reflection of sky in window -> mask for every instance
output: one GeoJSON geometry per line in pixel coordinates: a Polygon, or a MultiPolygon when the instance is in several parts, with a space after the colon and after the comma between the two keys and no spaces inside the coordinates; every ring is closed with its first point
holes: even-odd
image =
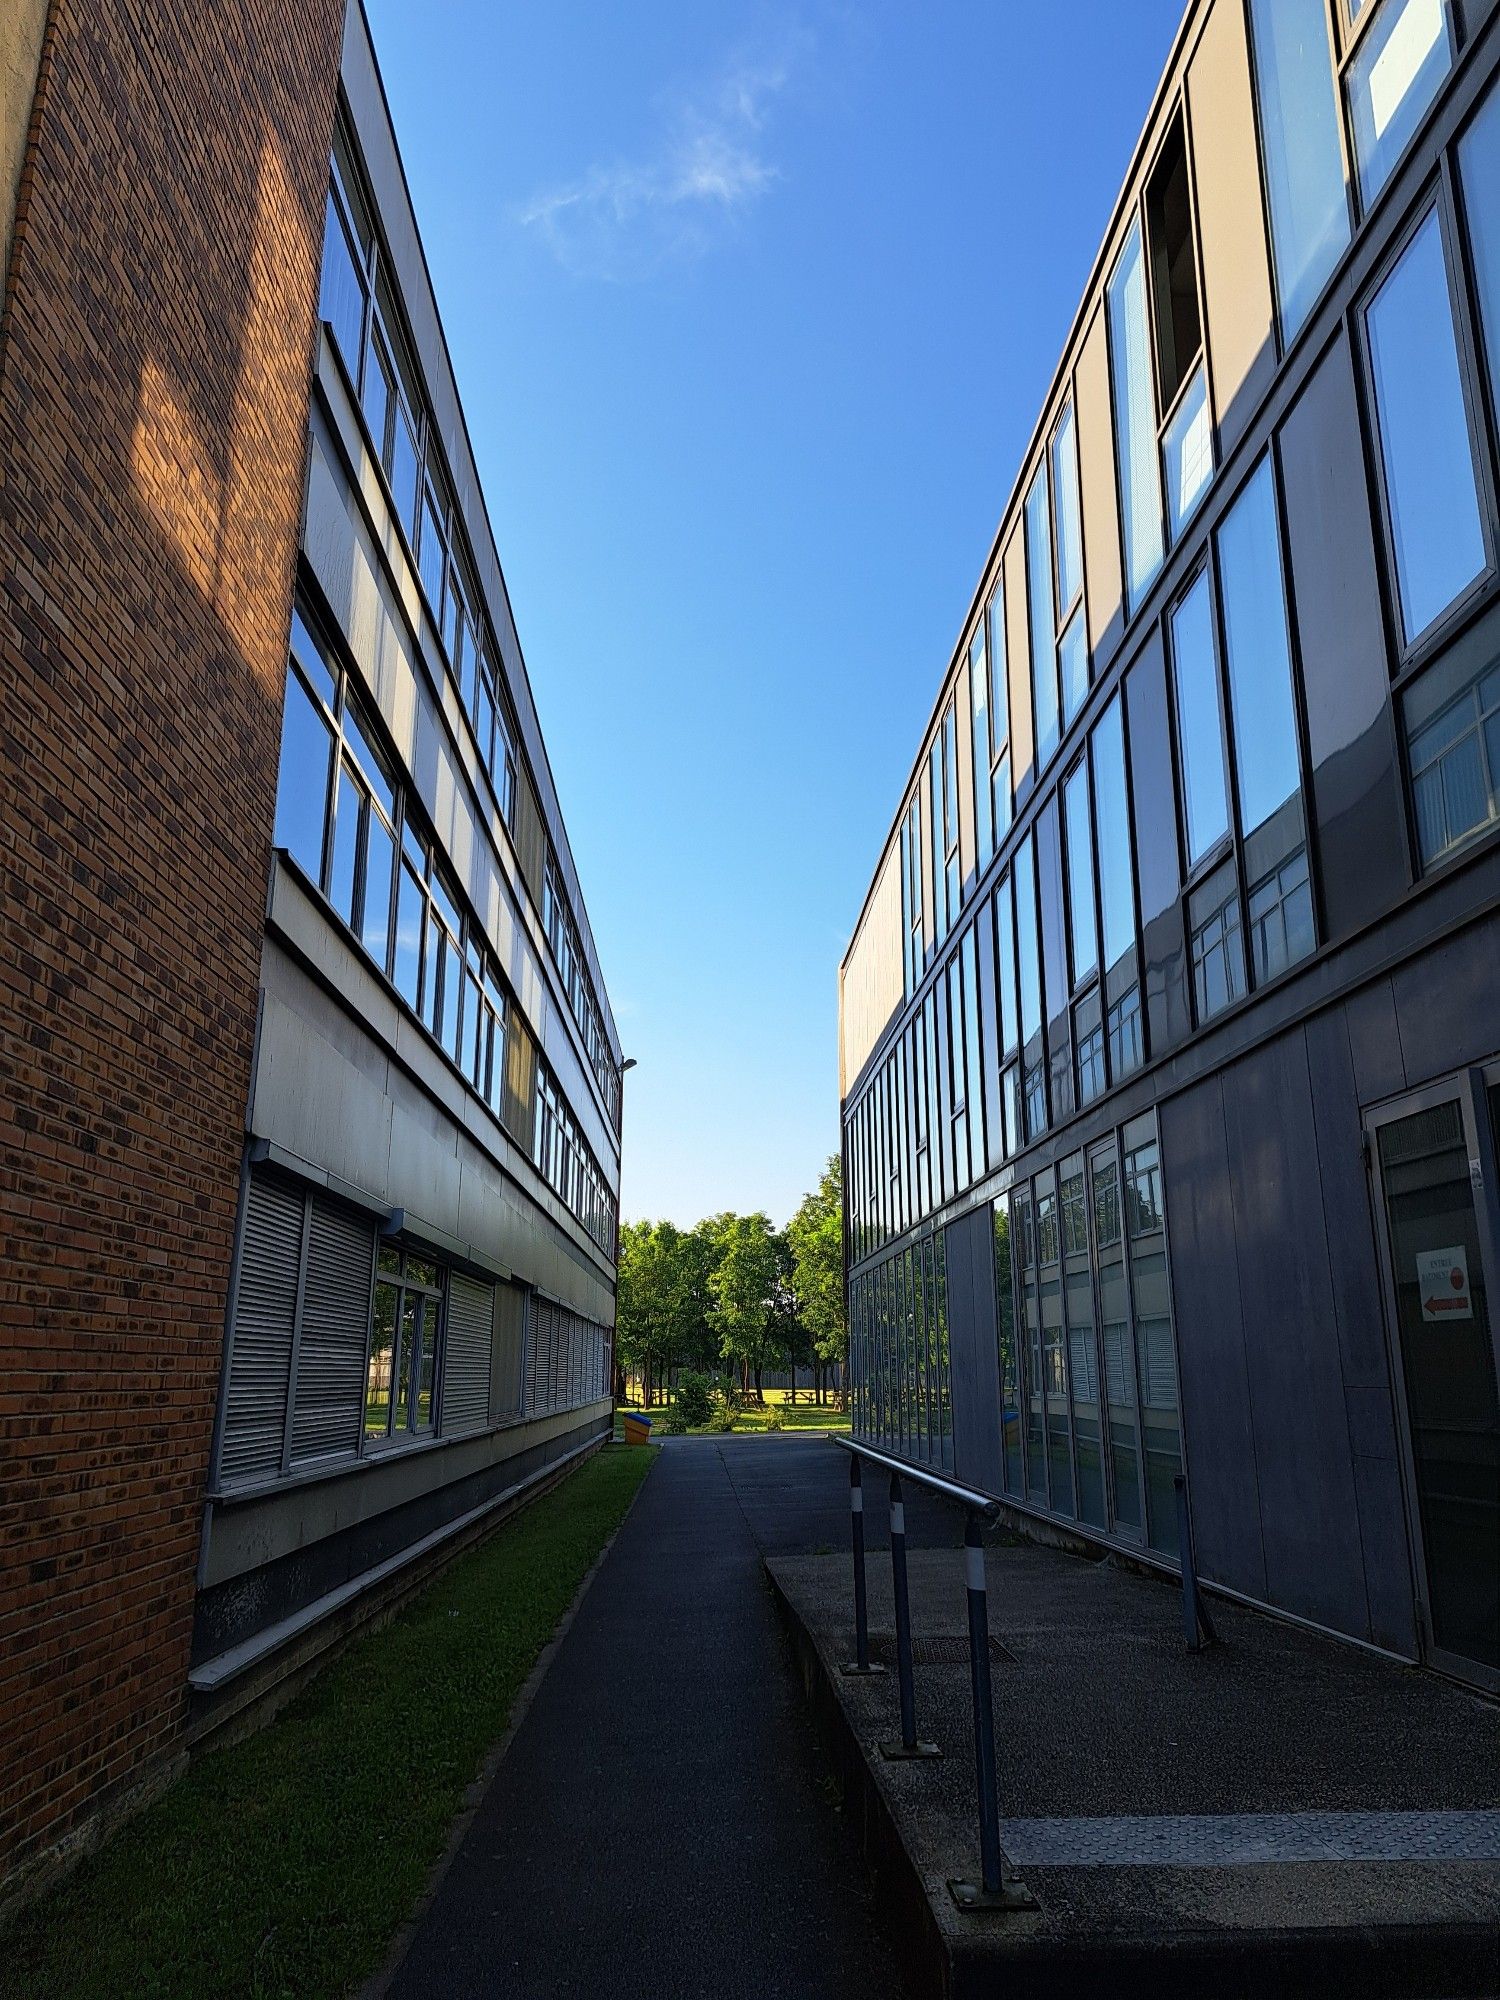
{"type": "Polygon", "coordinates": [[[1446,268],[1436,210],[1430,211],[1368,310],[1368,323],[1385,479],[1407,640],[1421,633],[1482,568],[1485,560],[1467,422],[1450,308],[1446,268]]]}
{"type": "Polygon", "coordinates": [[[1301,325],[1349,238],[1349,218],[1325,0],[1251,0],[1266,180],[1283,327],[1288,337],[1301,325]]]}
{"type": "Polygon", "coordinates": [[[1290,657],[1270,461],[1264,461],[1219,531],[1218,546],[1242,823],[1246,835],[1264,823],[1298,786],[1298,768],[1290,657]]]}

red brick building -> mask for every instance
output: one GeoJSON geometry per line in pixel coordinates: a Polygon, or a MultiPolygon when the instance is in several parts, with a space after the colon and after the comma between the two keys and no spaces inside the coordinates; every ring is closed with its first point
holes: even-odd
{"type": "Polygon", "coordinates": [[[13,0],[0,27],[0,1351],[0,1699],[9,1722],[0,1796],[0,1897],[27,1885],[175,1768],[201,1717],[262,1692],[399,1572],[405,1553],[475,1527],[518,1483],[596,1440],[605,1393],[588,1370],[544,1404],[536,1371],[548,1345],[612,1321],[613,1229],[580,1224],[592,1188],[560,1107],[572,1099],[609,1206],[617,1179],[618,1044],[598,994],[602,992],[499,574],[362,15],[337,1],[13,0]],[[336,751],[321,846],[300,870],[276,809],[294,599],[342,690],[330,730],[358,710],[388,785],[411,791],[399,836],[434,873],[485,841],[499,858],[485,909],[469,871],[456,890],[473,993],[427,949],[409,995],[390,953],[373,949],[372,861],[360,847],[361,931],[335,877],[336,751]],[[340,349],[319,306],[336,116],[368,285],[379,258],[385,351],[399,351],[422,490],[450,495],[440,534],[381,509],[385,416],[374,417],[371,305],[340,349]],[[395,643],[470,786],[440,827],[330,568],[330,519],[362,485],[345,539],[377,554],[359,586],[387,606],[395,643]],[[491,708],[506,701],[516,735],[509,785],[498,798],[462,698],[452,602],[461,546],[470,635],[490,633],[491,708]],[[263,1069],[298,1042],[314,1095],[334,1009],[339,1052],[369,1083],[350,1128],[300,1129],[263,1069]],[[462,1222],[439,1174],[417,1200],[367,1134],[411,1105],[468,1171],[462,1222]],[[507,1096],[463,1058],[484,1025],[507,1096]],[[352,1247],[354,1278],[328,1273],[320,1244],[352,1247]],[[279,1223],[292,1230],[288,1287],[276,1292],[279,1223]],[[418,1332],[381,1341],[388,1298],[418,1332]],[[362,947],[364,984],[329,967],[362,947]],[[316,1400],[339,1367],[355,1398],[316,1400]]]}

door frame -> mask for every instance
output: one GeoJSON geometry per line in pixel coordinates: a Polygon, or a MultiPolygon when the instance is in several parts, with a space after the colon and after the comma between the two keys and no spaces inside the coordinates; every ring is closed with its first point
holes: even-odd
{"type": "Polygon", "coordinates": [[[1426,1552],[1417,1485],[1386,1189],[1377,1135],[1382,1128],[1445,1103],[1456,1102],[1460,1109],[1488,1308],[1492,1362],[1500,1391],[1500,1202],[1500,1154],[1489,1110],[1488,1089],[1500,1083],[1500,1057],[1452,1072],[1363,1112],[1363,1130],[1382,1283],[1382,1299],[1409,1549],[1416,1592],[1416,1620],[1423,1661],[1442,1672],[1491,1693],[1500,1693],[1500,1671],[1441,1647],[1434,1639],[1426,1552]]]}

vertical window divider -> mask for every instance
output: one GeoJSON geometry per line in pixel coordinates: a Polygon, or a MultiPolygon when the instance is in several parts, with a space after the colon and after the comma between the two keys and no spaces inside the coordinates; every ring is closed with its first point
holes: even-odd
{"type": "Polygon", "coordinates": [[[290,1469],[298,1368],[304,1311],[308,1251],[312,1216],[312,1199],[310,1191],[304,1191],[302,1198],[302,1215],[294,1305],[292,1337],[288,1362],[287,1391],[279,1472],[283,1477],[290,1469]]]}

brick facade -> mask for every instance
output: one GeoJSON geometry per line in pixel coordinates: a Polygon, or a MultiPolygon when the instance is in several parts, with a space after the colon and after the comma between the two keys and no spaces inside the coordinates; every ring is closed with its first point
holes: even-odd
{"type": "Polygon", "coordinates": [[[285,649],[301,496],[310,353],[343,0],[53,0],[22,178],[0,346],[0,1347],[0,1694],[8,1744],[0,1786],[0,1880],[24,1868],[169,1759],[183,1727],[195,1566],[221,1356],[271,834],[285,649]]]}

